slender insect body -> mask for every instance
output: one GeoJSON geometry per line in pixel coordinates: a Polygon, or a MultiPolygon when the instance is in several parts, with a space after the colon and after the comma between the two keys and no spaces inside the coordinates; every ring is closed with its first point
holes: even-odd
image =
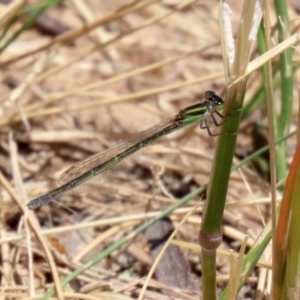
{"type": "Polygon", "coordinates": [[[212,91],[208,91],[204,94],[206,99],[202,102],[183,109],[174,117],[150,128],[142,132],[134,138],[124,143],[121,143],[111,149],[95,155],[81,162],[64,172],[61,179],[62,184],[57,188],[43,195],[32,200],[28,204],[29,209],[35,209],[52,200],[58,196],[75,188],[88,180],[105,171],[110,169],[134,153],[149,145],[158,139],[179,129],[187,125],[200,121],[204,123],[210,135],[211,135],[206,119],[207,116],[211,116],[215,124],[218,125],[214,116],[215,113],[221,117],[222,116],[219,111],[223,108],[223,100],[212,91]]]}

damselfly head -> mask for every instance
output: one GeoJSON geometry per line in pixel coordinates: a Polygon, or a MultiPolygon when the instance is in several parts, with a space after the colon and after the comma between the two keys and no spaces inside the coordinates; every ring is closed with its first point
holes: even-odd
{"type": "Polygon", "coordinates": [[[216,94],[214,91],[206,91],[205,94],[205,98],[211,102],[212,102],[213,107],[214,106],[222,106],[224,103],[223,99],[217,95],[216,94]]]}

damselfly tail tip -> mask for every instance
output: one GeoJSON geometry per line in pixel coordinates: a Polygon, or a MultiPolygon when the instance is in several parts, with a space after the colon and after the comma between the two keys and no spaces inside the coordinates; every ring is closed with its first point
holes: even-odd
{"type": "Polygon", "coordinates": [[[30,201],[27,205],[28,208],[32,210],[39,208],[42,204],[39,198],[35,199],[34,199],[30,201]]]}
{"type": "Polygon", "coordinates": [[[27,205],[29,209],[33,210],[38,208],[52,200],[54,199],[50,193],[36,198],[30,201],[27,205]]]}

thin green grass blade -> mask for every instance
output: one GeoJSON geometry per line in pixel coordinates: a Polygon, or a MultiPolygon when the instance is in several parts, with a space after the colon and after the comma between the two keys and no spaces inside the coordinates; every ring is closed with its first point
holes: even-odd
{"type": "MultiPolygon", "coordinates": [[[[43,13],[52,6],[60,3],[64,1],[62,0],[50,0],[37,4],[39,5],[31,6],[29,10],[28,8],[24,8],[24,10],[20,11],[20,14],[26,14],[30,15],[25,19],[21,28],[14,32],[13,32],[11,36],[7,38],[7,39],[0,48],[0,53],[1,53],[15,40],[25,31],[33,25],[40,16],[43,13]]],[[[5,27],[3,32],[2,32],[0,41],[2,41],[4,38],[9,32],[9,30],[14,24],[17,20],[16,16],[14,16],[5,27]]]]}

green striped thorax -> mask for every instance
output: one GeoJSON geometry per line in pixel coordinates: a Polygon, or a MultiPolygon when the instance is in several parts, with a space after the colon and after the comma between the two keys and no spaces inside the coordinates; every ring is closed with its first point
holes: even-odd
{"type": "Polygon", "coordinates": [[[205,95],[205,99],[200,103],[190,106],[180,111],[176,117],[177,121],[181,122],[184,124],[189,124],[193,123],[198,120],[199,121],[214,113],[214,112],[222,110],[224,106],[224,102],[222,98],[215,94],[215,92],[211,91],[206,91],[205,95]]]}

